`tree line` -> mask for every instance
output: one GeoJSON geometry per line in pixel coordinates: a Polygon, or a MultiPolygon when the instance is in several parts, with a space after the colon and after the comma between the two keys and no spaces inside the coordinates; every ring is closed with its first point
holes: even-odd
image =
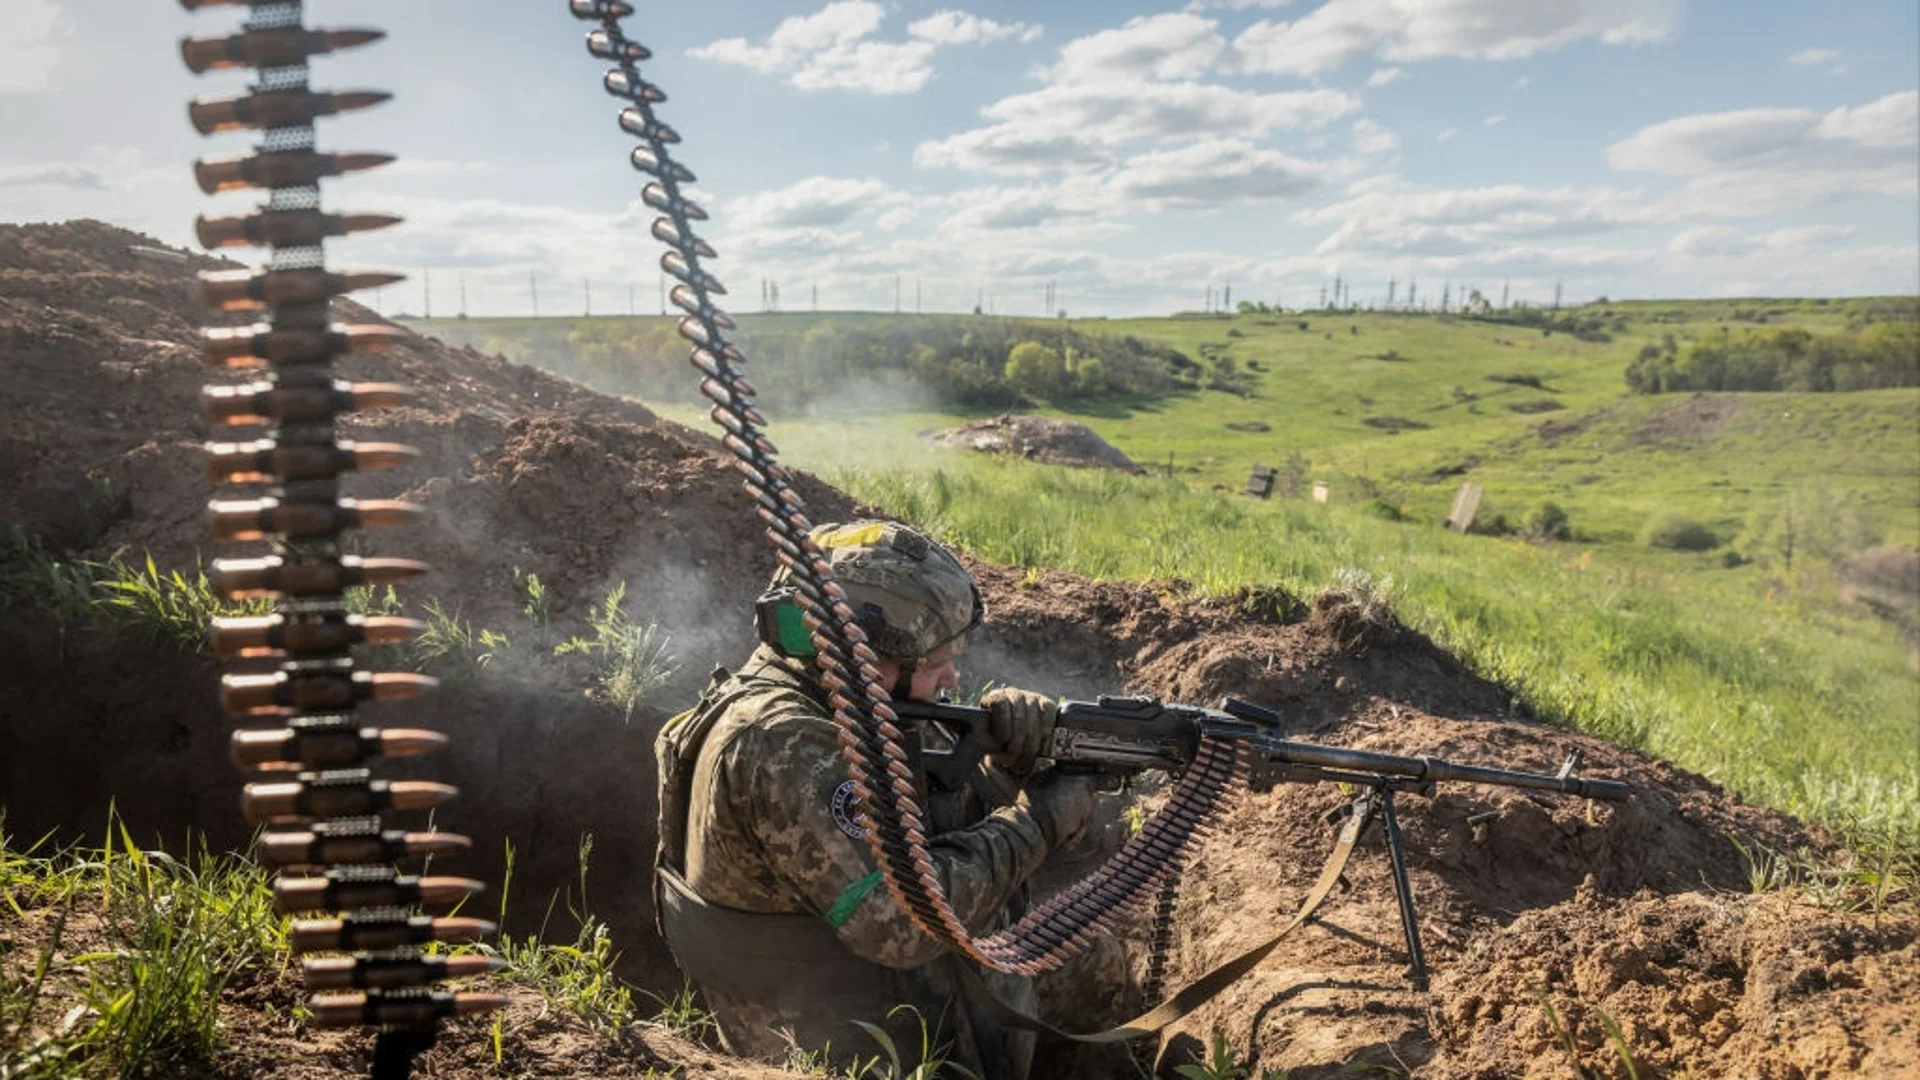
{"type": "MultiPolygon", "coordinates": [[[[853,393],[864,396],[893,394],[957,408],[1011,408],[1039,402],[1144,395],[1203,386],[1204,368],[1177,350],[1129,336],[1089,334],[1067,326],[1033,325],[1016,320],[897,319],[817,322],[801,327],[743,327],[731,336],[749,362],[745,370],[763,399],[802,409],[853,393]]],[[[684,397],[689,386],[686,344],[668,323],[607,320],[518,328],[474,342],[484,349],[507,352],[598,389],[656,399],[684,397]]]]}
{"type": "Polygon", "coordinates": [[[1818,334],[1799,328],[1734,332],[1727,327],[1683,349],[1671,335],[1643,347],[1624,375],[1631,391],[1638,393],[1690,391],[1765,391],[1836,392],[1920,386],[1920,323],[1905,321],[1876,322],[1857,333],[1818,334]]]}

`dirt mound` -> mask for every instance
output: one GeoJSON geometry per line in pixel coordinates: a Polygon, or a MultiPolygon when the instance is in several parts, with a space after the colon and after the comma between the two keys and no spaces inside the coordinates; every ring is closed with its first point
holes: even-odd
{"type": "Polygon", "coordinates": [[[996,418],[976,421],[943,431],[922,433],[922,438],[933,446],[967,449],[985,453],[1014,455],[1038,462],[1088,468],[1108,468],[1134,473],[1142,472],[1139,466],[1083,424],[1018,414],[1007,414],[996,418]]]}
{"type": "Polygon", "coordinates": [[[1595,1075],[1625,1074],[1630,1066],[1641,1076],[1685,1074],[1791,1080],[1821,1076],[1920,1077],[1920,1020],[1912,1007],[1920,997],[1920,919],[1902,916],[1875,920],[1805,908],[1782,896],[1640,895],[1622,901],[1585,889],[1560,910],[1529,912],[1487,938],[1437,984],[1434,1024],[1447,1046],[1433,1064],[1441,1074],[1468,1077],[1560,1077],[1577,1065],[1595,1075]],[[1619,1029],[1619,1046],[1606,1029],[1610,1022],[1619,1029]]]}
{"type": "MultiPolygon", "coordinates": [[[[1364,596],[1326,596],[1312,604],[1267,586],[1208,600],[1179,582],[1129,585],[974,562],[991,614],[965,660],[969,676],[1081,697],[1124,690],[1212,704],[1229,693],[1280,710],[1296,737],[1550,772],[1576,746],[1592,773],[1631,782],[1635,799],[1615,808],[1458,784],[1403,799],[1401,815],[1436,988],[1427,995],[1406,988],[1396,912],[1378,836],[1367,838],[1326,914],[1184,1027],[1191,1036],[1224,1031],[1245,1060],[1291,1068],[1295,1080],[1371,1064],[1432,1077],[1513,1075],[1553,1066],[1526,980],[1563,986],[1647,1043],[1639,1060],[1700,1075],[1843,1075],[1880,1066],[1874,1047],[1903,1047],[1894,1009],[1914,1012],[1913,933],[1815,909],[1745,904],[1724,894],[1747,883],[1740,844],[1830,852],[1830,842],[1782,815],[1739,804],[1700,776],[1525,718],[1505,689],[1480,679],[1364,596]],[[1592,957],[1638,934],[1675,942],[1602,989],[1592,957]],[[1800,946],[1818,952],[1820,976],[1783,973],[1773,1014],[1744,996],[1800,946]],[[1766,1073],[1758,1048],[1770,1032],[1795,1039],[1801,1072],[1766,1073]],[[1692,1035],[1671,1014],[1713,999],[1723,1023],[1702,1014],[1692,1035]],[[1716,905],[1745,919],[1737,933],[1696,914],[1716,905]]],[[[710,440],[541,372],[409,334],[394,350],[352,360],[352,376],[412,383],[420,401],[355,424],[357,431],[422,447],[422,459],[401,473],[355,478],[355,494],[405,493],[429,509],[429,523],[367,538],[369,551],[428,558],[436,573],[401,591],[414,606],[431,597],[514,644],[421,702],[368,718],[443,728],[459,738],[428,770],[468,789],[445,821],[480,840],[469,873],[498,882],[503,840],[519,852],[508,926],[530,931],[552,891],[573,881],[580,833],[595,835],[586,903],[610,923],[631,980],[670,993],[682,984],[652,932],[646,884],[653,850],[653,734],[662,715],[685,705],[713,661],[733,662],[749,648],[748,603],[773,566],[735,474],[710,440]],[[619,583],[637,620],[659,624],[683,662],[680,676],[629,721],[579,694],[577,673],[552,667],[551,651],[619,583]],[[529,574],[548,588],[541,618],[527,616],[529,574]]],[[[150,239],[85,221],[63,226],[0,226],[0,331],[11,375],[0,390],[0,527],[19,525],[59,555],[98,558],[121,546],[190,569],[205,540],[195,400],[201,382],[189,275],[207,260],[159,261],[127,252],[150,239]]],[[[113,798],[140,839],[200,828],[217,847],[245,844],[207,661],[104,629],[50,632],[35,612],[0,612],[0,805],[17,835],[95,830],[113,798]]],[[[1223,819],[1184,881],[1170,979],[1177,983],[1264,934],[1314,877],[1332,839],[1323,816],[1347,798],[1332,788],[1285,786],[1241,800],[1223,819]]],[[[530,1020],[514,1069],[527,1076],[620,1075],[663,1056],[700,1075],[732,1075],[718,1061],[584,1048],[530,1020]]],[[[860,513],[842,494],[801,477],[815,521],[860,513]]],[[[1608,1060],[1586,1012],[1575,1033],[1583,1063],[1602,1072],[1608,1060]]],[[[441,1075],[467,1075],[469,1047],[443,1051],[441,1075]]],[[[362,1067],[347,1043],[327,1069],[362,1067]]]]}
{"type": "Polygon", "coordinates": [[[1710,440],[1724,433],[1743,408],[1742,402],[1734,395],[1711,396],[1704,393],[1696,393],[1680,404],[1649,417],[1631,437],[1631,443],[1636,446],[1675,441],[1690,442],[1710,440]]]}

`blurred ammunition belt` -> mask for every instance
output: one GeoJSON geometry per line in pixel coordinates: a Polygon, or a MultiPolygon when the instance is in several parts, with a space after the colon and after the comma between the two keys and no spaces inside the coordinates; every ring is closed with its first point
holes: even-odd
{"type": "Polygon", "coordinates": [[[321,92],[308,87],[308,58],[377,41],[379,30],[308,30],[301,0],[181,0],[186,8],[244,6],[246,21],[238,33],[185,40],[180,49],[190,71],[253,68],[256,80],[241,96],[192,102],[188,116],[202,135],[244,130],[262,133],[250,154],[195,162],[195,178],[205,192],[264,189],[267,201],[249,215],[198,219],[196,233],[205,247],[264,246],[272,252],[263,269],[201,273],[201,291],[210,313],[257,317],[258,322],[205,329],[202,350],[208,368],[247,376],[246,382],[210,385],[201,396],[206,421],[214,428],[260,428],[246,441],[209,443],[208,474],[222,495],[209,503],[215,541],[266,543],[265,554],[215,559],[211,582],[227,598],[274,598],[272,615],[215,618],[210,640],[227,669],[221,679],[221,707],[239,725],[230,742],[234,764],[251,776],[241,799],[245,818],[261,828],[260,859],[278,870],[272,888],[277,911],[298,915],[289,936],[320,1025],[375,1027],[374,1075],[405,1076],[443,1018],[500,1008],[501,995],[433,989],[441,982],[494,970],[500,962],[487,955],[428,955],[427,946],[479,943],[495,929],[477,918],[436,917],[414,909],[456,906],[483,888],[473,879],[401,872],[401,865],[460,855],[472,846],[463,835],[385,827],[384,815],[433,809],[457,794],[448,784],[374,776],[380,764],[441,748],[448,740],[434,731],[363,725],[352,714],[363,703],[411,698],[432,688],[436,680],[411,672],[359,670],[353,647],[405,643],[424,629],[416,620],[350,613],[346,590],[392,584],[426,569],[414,560],[349,556],[341,548],[346,532],[415,520],[420,508],[399,500],[343,498],[339,481],[348,473],[394,468],[418,456],[411,446],[342,440],[334,424],[342,414],[391,408],[413,397],[402,385],[346,382],[332,375],[337,356],[387,347],[403,333],[390,325],[339,325],[328,318],[332,298],[402,280],[396,273],[328,271],[323,241],[394,224],[392,215],[327,213],[321,209],[319,180],[384,165],[392,155],[316,150],[313,121],[386,101],[381,91],[321,92]]]}
{"type": "Polygon", "coordinates": [[[892,897],[924,931],[993,969],[1029,974],[1056,968],[1099,935],[1112,932],[1130,909],[1169,885],[1212,817],[1244,782],[1248,764],[1240,746],[1207,737],[1164,806],[1108,863],[1002,932],[975,938],[954,910],[934,869],[918,789],[877,662],[820,547],[812,540],[803,501],[763,431],[767,421],[752,404],[756,389],[738,370],[746,358],[725,337],[736,325],[711,299],[726,294],[720,282],[700,265],[716,251],[691,228],[709,214],[681,192],[696,176],[673,158],[668,146],[680,142],[679,134],[653,114],[654,106],[667,100],[666,92],[643,78],[636,65],[652,53],[623,34],[619,21],[635,9],[624,0],[568,0],[572,15],[600,23],[585,38],[589,54],[616,64],[603,77],[604,90],[627,103],[618,114],[618,127],[644,141],[629,153],[631,167],[648,176],[640,199],[659,213],[651,234],[669,246],[659,264],[677,282],[668,297],[684,313],[677,330],[694,346],[690,360],[701,373],[700,392],[714,403],[709,417],[719,426],[779,561],[790,568],[817,652],[821,684],[828,692],[854,794],[866,821],[868,842],[892,897]]]}

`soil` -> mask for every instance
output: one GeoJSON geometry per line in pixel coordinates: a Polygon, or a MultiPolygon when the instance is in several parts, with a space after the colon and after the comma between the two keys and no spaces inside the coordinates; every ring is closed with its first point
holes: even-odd
{"type": "MultiPolygon", "coordinates": [[[[1177,1030],[1169,1064],[1219,1031],[1245,1062],[1300,1078],[1374,1073],[1434,1077],[1662,1076],[1789,1078],[1920,1076],[1920,919],[1909,909],[1853,914],[1780,895],[1750,896],[1744,847],[1845,857],[1820,830],[1729,796],[1709,780],[1635,752],[1531,720],[1510,694],[1356,597],[1296,598],[1269,588],[1206,599],[1182,582],[1124,584],[971,561],[991,614],[963,661],[969,675],[1075,697],[1127,691],[1213,705],[1229,694],[1281,711],[1294,738],[1551,772],[1576,747],[1589,774],[1626,779],[1636,795],[1617,807],[1457,783],[1398,800],[1432,990],[1412,990],[1381,838],[1369,834],[1321,917],[1177,1030]]],[[[396,348],[355,361],[353,376],[408,382],[421,391],[413,406],[368,417],[355,431],[421,446],[422,460],[395,474],[358,478],[357,493],[404,493],[430,509],[425,525],[369,537],[368,551],[428,558],[435,574],[399,590],[413,604],[431,596],[515,640],[514,660],[468,671],[422,701],[369,709],[369,720],[444,728],[455,746],[420,770],[466,788],[442,823],[478,838],[465,872],[498,883],[507,841],[516,849],[509,928],[530,931],[550,896],[574,883],[580,834],[593,834],[586,903],[611,925],[627,979],[661,993],[682,985],[653,930],[646,883],[654,842],[652,736],[663,715],[685,705],[714,661],[734,661],[750,647],[745,611],[773,565],[735,475],[710,439],[531,368],[410,335],[396,348]],[[579,694],[580,678],[542,656],[622,581],[634,617],[662,625],[683,665],[679,678],[629,718],[579,694]],[[530,621],[514,572],[548,584],[550,624],[530,621]]],[[[205,549],[195,396],[204,378],[191,345],[200,316],[187,288],[195,266],[128,254],[151,239],[89,221],[52,226],[0,226],[0,527],[18,527],[60,557],[101,558],[118,549],[190,570],[205,549]]],[[[178,840],[192,828],[218,847],[244,845],[209,661],[108,627],[50,628],[39,613],[0,609],[0,807],[14,836],[96,834],[111,799],[136,836],[178,840]]],[[[1270,933],[1317,875],[1333,839],[1325,817],[1348,797],[1326,786],[1286,785],[1240,799],[1219,821],[1180,888],[1169,986],[1270,933]]],[[[610,1044],[523,994],[508,1017],[503,1063],[522,1076],[777,1075],[646,1028],[610,1044]]],[[[223,1001],[223,1051],[203,1075],[313,1077],[364,1072],[366,1038],[293,1032],[284,1020],[294,992],[261,976],[223,1001]]],[[[498,1075],[486,1024],[450,1027],[429,1075],[498,1075]]],[[[803,477],[811,516],[822,522],[865,512],[845,496],[803,477]]],[[[1116,796],[1100,836],[1110,845],[1122,831],[1116,796]]],[[[350,322],[375,317],[343,304],[350,322]]]]}
{"type": "Polygon", "coordinates": [[[995,418],[970,422],[957,427],[935,432],[924,432],[921,437],[933,446],[967,449],[985,453],[1019,456],[1037,462],[1087,468],[1108,468],[1133,473],[1141,472],[1141,467],[1084,425],[1074,422],[1016,414],[1007,414],[995,418]]]}
{"type": "Polygon", "coordinates": [[[1736,396],[1696,393],[1680,404],[1652,416],[1632,435],[1631,442],[1636,445],[1676,442],[1696,442],[1710,440],[1724,433],[1743,408],[1743,404],[1736,396]]]}

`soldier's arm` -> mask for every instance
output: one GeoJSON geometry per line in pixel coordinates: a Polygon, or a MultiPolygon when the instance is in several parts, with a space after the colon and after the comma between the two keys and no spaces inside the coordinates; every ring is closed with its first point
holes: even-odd
{"type": "MultiPolygon", "coordinates": [[[[846,804],[844,764],[832,722],[816,716],[790,715],[759,725],[729,746],[725,763],[738,814],[748,815],[771,870],[810,913],[834,923],[841,941],[855,954],[888,967],[915,967],[932,961],[944,952],[940,945],[919,929],[872,877],[876,867],[860,829],[857,809],[846,804]]],[[[1039,867],[1048,850],[1041,829],[1026,809],[1002,807],[974,825],[929,838],[929,851],[937,874],[958,914],[974,932],[985,931],[1023,881],[1039,867]]]]}

